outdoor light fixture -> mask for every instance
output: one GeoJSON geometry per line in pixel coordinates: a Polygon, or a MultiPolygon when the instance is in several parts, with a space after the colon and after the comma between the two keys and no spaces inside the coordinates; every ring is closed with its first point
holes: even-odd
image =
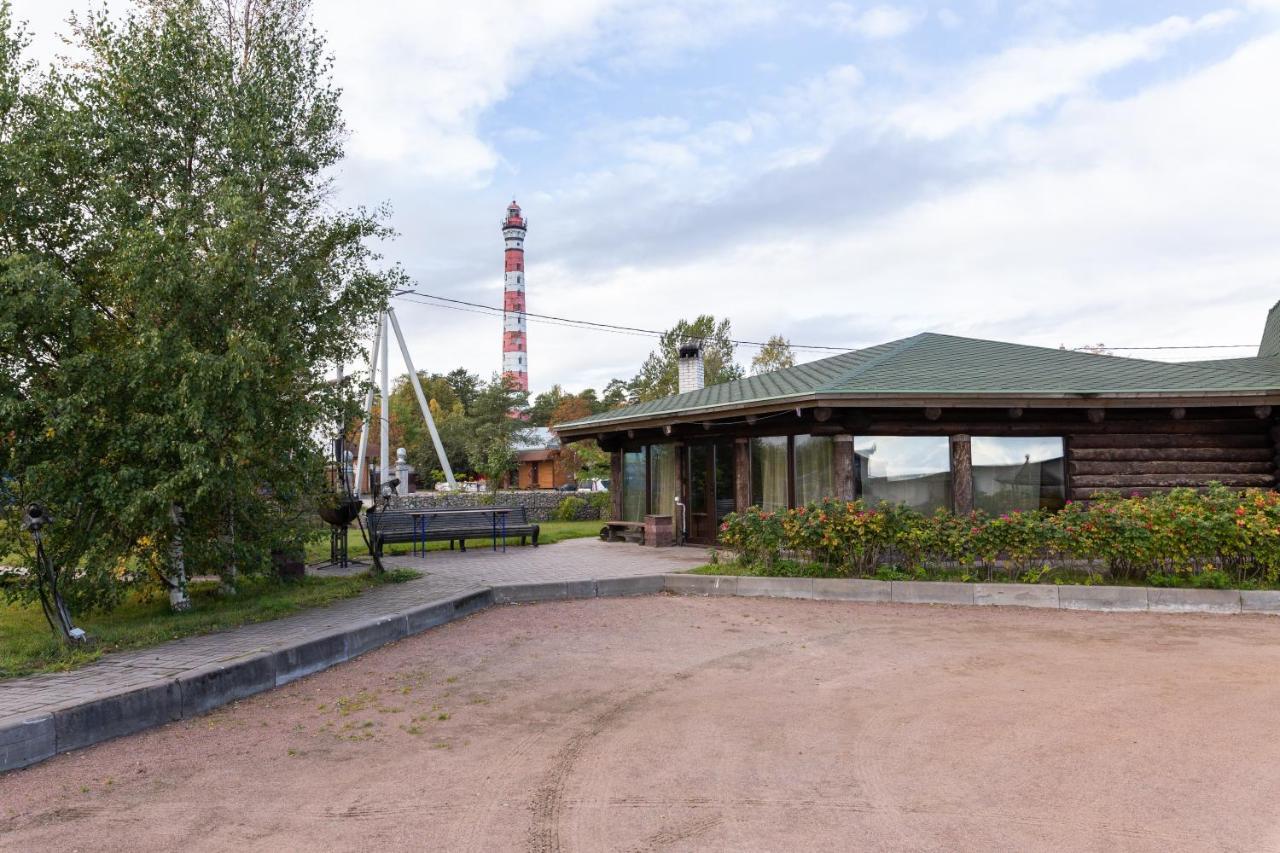
{"type": "Polygon", "coordinates": [[[70,615],[58,589],[58,572],[45,553],[42,530],[54,522],[53,516],[40,504],[32,503],[25,508],[21,522],[22,528],[32,535],[36,548],[36,565],[39,597],[44,614],[51,628],[74,643],[86,642],[87,636],[83,630],[72,625],[70,615]]]}

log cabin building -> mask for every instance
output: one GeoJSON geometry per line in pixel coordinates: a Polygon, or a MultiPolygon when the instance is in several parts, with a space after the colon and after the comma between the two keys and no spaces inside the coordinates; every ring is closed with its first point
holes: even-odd
{"type": "Polygon", "coordinates": [[[901,501],[927,512],[942,506],[960,513],[1060,507],[1068,500],[1088,500],[1097,490],[1149,493],[1185,486],[1276,487],[1280,405],[1280,302],[1268,316],[1262,343],[1256,357],[1175,363],[1067,351],[928,333],[723,384],[701,387],[697,346],[681,348],[681,393],[558,425],[561,442],[593,438],[612,455],[613,517],[623,522],[668,517],[678,540],[712,544],[727,513],[754,505],[773,510],[827,498],[901,501]]]}

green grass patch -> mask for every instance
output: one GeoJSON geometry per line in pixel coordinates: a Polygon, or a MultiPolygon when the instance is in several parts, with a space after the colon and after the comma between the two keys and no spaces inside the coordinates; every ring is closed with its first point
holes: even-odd
{"type": "Polygon", "coordinates": [[[175,639],[281,618],[299,611],[359,595],[370,588],[420,577],[418,572],[399,568],[380,577],[361,575],[350,577],[309,577],[288,581],[263,578],[244,579],[236,596],[221,596],[213,583],[191,584],[192,610],[182,613],[171,612],[166,593],[135,593],[113,611],[76,617],[75,623],[87,631],[92,641],[87,648],[68,648],[55,639],[38,607],[0,603],[0,680],[44,672],[70,670],[99,658],[103,653],[147,647],[175,639]]]}
{"type": "MultiPolygon", "coordinates": [[[[571,539],[595,537],[599,534],[603,522],[598,520],[564,522],[560,521],[540,522],[539,545],[548,545],[571,539]]],[[[306,557],[308,563],[322,562],[329,558],[329,540],[327,532],[320,532],[307,544],[306,557]]],[[[354,558],[368,556],[368,551],[358,528],[352,526],[349,539],[349,555],[354,558]]],[[[413,549],[412,543],[389,543],[384,549],[384,556],[410,555],[413,549]]],[[[492,538],[467,539],[467,549],[491,547],[492,538]]],[[[449,542],[429,542],[427,546],[428,551],[449,550],[449,542]]],[[[508,537],[507,547],[519,547],[519,537],[508,537]]]]}

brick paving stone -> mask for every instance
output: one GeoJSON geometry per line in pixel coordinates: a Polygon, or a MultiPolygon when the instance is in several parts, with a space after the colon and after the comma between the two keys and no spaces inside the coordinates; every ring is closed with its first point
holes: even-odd
{"type": "Polygon", "coordinates": [[[397,556],[384,559],[389,566],[417,569],[425,574],[421,579],[383,586],[356,597],[280,619],[196,637],[185,638],[142,650],[111,654],[92,664],[70,672],[46,674],[0,682],[0,726],[17,719],[107,697],[161,679],[175,679],[214,663],[293,646],[348,625],[355,625],[421,607],[461,594],[503,584],[583,580],[659,574],[691,568],[706,562],[706,550],[698,548],[651,549],[624,543],[606,543],[592,539],[579,539],[538,547],[511,547],[506,552],[475,548],[467,552],[433,551],[422,557],[397,556]]]}

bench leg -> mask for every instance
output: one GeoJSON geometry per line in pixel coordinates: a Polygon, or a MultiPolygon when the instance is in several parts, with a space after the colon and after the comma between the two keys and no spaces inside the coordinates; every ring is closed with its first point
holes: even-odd
{"type": "Polygon", "coordinates": [[[532,537],[532,544],[534,548],[538,548],[538,539],[539,533],[534,533],[532,537]]]}
{"type": "Polygon", "coordinates": [[[526,545],[526,541],[527,537],[523,535],[520,538],[520,545],[522,546],[526,545]]]}
{"type": "Polygon", "coordinates": [[[452,550],[451,551],[455,549],[454,540],[450,539],[449,542],[449,550],[452,550]]]}
{"type": "Polygon", "coordinates": [[[462,552],[466,552],[466,539],[460,539],[458,540],[461,553],[462,552]]]}

